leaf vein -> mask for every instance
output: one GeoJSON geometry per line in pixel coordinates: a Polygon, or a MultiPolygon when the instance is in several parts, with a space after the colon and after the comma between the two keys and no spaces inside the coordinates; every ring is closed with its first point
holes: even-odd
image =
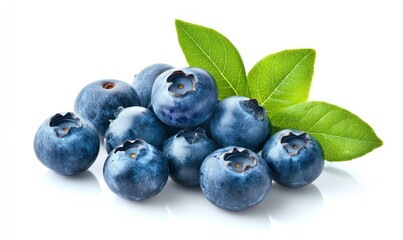
{"type": "MultiPolygon", "coordinates": [[[[308,54],[303,57],[287,74],[274,89],[267,98],[263,101],[262,105],[264,105],[271,97],[277,90],[285,81],[284,80],[288,78],[291,73],[298,67],[301,62],[302,62],[310,55],[315,51],[311,50],[308,54]]],[[[272,65],[274,62],[273,60],[273,62],[272,65]]],[[[284,65],[285,67],[285,64],[284,65]]]]}

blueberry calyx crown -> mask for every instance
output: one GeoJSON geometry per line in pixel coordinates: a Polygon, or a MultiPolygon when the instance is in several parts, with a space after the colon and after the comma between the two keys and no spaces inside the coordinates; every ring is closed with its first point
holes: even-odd
{"type": "Polygon", "coordinates": [[[291,132],[280,137],[280,142],[283,147],[287,153],[291,156],[293,156],[298,155],[301,149],[305,149],[309,146],[311,142],[308,136],[305,132],[298,134],[291,132]]]}
{"type": "Polygon", "coordinates": [[[75,114],[71,112],[68,112],[63,115],[63,114],[58,113],[51,117],[49,121],[49,126],[53,128],[57,136],[61,138],[66,136],[71,128],[80,128],[82,127],[82,123],[80,119],[79,118],[75,116],[75,114]]]}
{"type": "Polygon", "coordinates": [[[123,144],[119,146],[114,149],[113,153],[123,152],[128,156],[131,158],[136,158],[140,151],[142,149],[147,147],[147,143],[144,140],[138,139],[134,140],[126,140],[123,144]]]}
{"type": "Polygon", "coordinates": [[[171,94],[176,97],[181,97],[191,92],[194,92],[196,89],[197,82],[193,74],[186,75],[183,71],[177,70],[179,71],[175,71],[168,77],[167,82],[171,85],[169,85],[168,89],[170,93],[171,94]]]}
{"type": "Polygon", "coordinates": [[[256,99],[250,99],[246,100],[240,101],[240,106],[241,104],[242,109],[250,113],[255,115],[255,116],[258,120],[263,121],[266,116],[267,115],[266,110],[264,107],[260,106],[256,99]]]}
{"type": "Polygon", "coordinates": [[[106,82],[102,84],[103,89],[110,90],[108,89],[113,89],[115,87],[115,83],[111,82],[106,82]]]}
{"type": "Polygon", "coordinates": [[[184,137],[186,141],[190,144],[192,144],[196,143],[200,140],[202,136],[207,137],[204,129],[199,127],[192,131],[192,130],[187,128],[187,129],[180,130],[176,135],[176,138],[183,137],[184,137]]]}
{"type": "Polygon", "coordinates": [[[246,149],[239,151],[238,148],[234,147],[233,149],[225,153],[222,157],[225,162],[226,162],[226,166],[230,168],[232,170],[238,173],[240,173],[244,172],[253,167],[256,166],[257,162],[256,158],[252,155],[250,150],[246,149]]]}

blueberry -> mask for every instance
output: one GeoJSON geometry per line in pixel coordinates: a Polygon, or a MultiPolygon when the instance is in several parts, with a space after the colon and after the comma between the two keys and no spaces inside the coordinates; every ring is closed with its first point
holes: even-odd
{"type": "Polygon", "coordinates": [[[306,186],[315,180],[322,173],[324,166],[324,154],[321,146],[317,140],[305,132],[287,129],[278,132],[268,139],[264,146],[262,153],[262,156],[268,164],[272,174],[273,180],[279,184],[288,187],[296,188],[306,186]]]}
{"type": "Polygon", "coordinates": [[[86,171],[93,163],[96,159],[99,152],[100,144],[98,134],[91,124],[79,118],[70,112],[65,113],[57,113],[46,120],[39,128],[36,133],[34,140],[34,150],[36,155],[40,162],[48,168],[61,175],[74,175],[86,171]]]}
{"type": "MultiPolygon", "coordinates": [[[[198,127],[203,128],[205,131],[207,137],[212,139],[212,136],[210,127],[211,117],[214,115],[211,115],[208,119],[201,123],[198,127]]],[[[218,100],[216,104],[217,104],[221,101],[218,100]]]]}
{"type": "MultiPolygon", "coordinates": [[[[183,128],[174,127],[166,124],[167,123],[165,123],[161,121],[162,125],[163,124],[165,131],[167,139],[168,138],[176,134],[181,130],[183,130],[183,128]]],[[[155,114],[153,108],[151,104],[150,104],[148,108],[151,111],[155,114]]]]}
{"type": "Polygon", "coordinates": [[[103,173],[104,179],[109,188],[117,195],[122,198],[130,200],[143,200],[151,198],[161,192],[167,182],[169,171],[167,162],[162,153],[158,149],[142,140],[137,139],[132,141],[127,141],[110,152],[104,164],[103,173]]]}
{"type": "Polygon", "coordinates": [[[192,187],[199,186],[199,170],[203,160],[212,152],[219,148],[218,147],[215,142],[208,138],[202,128],[198,128],[194,131],[186,129],[180,131],[165,142],[163,148],[163,153],[168,162],[169,166],[170,175],[173,180],[180,185],[192,187]]]}
{"type": "Polygon", "coordinates": [[[204,128],[205,134],[208,138],[212,138],[211,129],[210,130],[211,115],[208,119],[201,123],[198,127],[202,128],[203,130],[204,128]]]}
{"type": "Polygon", "coordinates": [[[233,96],[223,100],[217,104],[214,113],[211,118],[210,123],[210,130],[213,138],[221,147],[230,146],[241,146],[256,152],[260,151],[269,135],[271,130],[271,124],[264,108],[260,106],[255,99],[251,99],[241,96],[233,96]]]}
{"type": "Polygon", "coordinates": [[[197,126],[209,118],[213,112],[217,101],[218,95],[216,83],[213,77],[206,71],[200,68],[191,67],[180,69],[171,69],[161,74],[156,80],[153,86],[151,98],[151,103],[154,111],[160,120],[168,125],[179,128],[192,128],[197,126]]]}
{"type": "Polygon", "coordinates": [[[133,89],[134,88],[138,95],[140,99],[140,105],[144,107],[148,107],[150,103],[151,99],[151,93],[153,85],[157,77],[164,72],[168,70],[174,68],[171,66],[166,64],[162,64],[160,63],[158,64],[154,64],[149,66],[145,68],[136,75],[135,76],[132,85],[133,89]]]}
{"type": "Polygon", "coordinates": [[[81,90],[76,99],[74,108],[76,113],[88,121],[92,123],[98,132],[101,138],[104,136],[112,118],[114,120],[115,114],[120,106],[125,107],[135,106],[140,104],[140,100],[136,92],[128,83],[119,80],[107,79],[105,80],[100,80],[90,83],[81,90]]]}
{"type": "Polygon", "coordinates": [[[268,193],[271,187],[271,176],[266,162],[257,154],[245,148],[229,146],[215,151],[205,158],[201,166],[200,171],[200,183],[201,189],[206,198],[215,205],[221,208],[233,211],[243,210],[256,205],[262,201],[268,193]]]}
{"type": "Polygon", "coordinates": [[[105,143],[106,149],[108,153],[113,150],[116,146],[123,144],[127,140],[141,139],[154,146],[161,149],[165,139],[165,132],[163,124],[159,120],[152,111],[146,108],[138,106],[134,106],[132,107],[124,108],[120,107],[116,119],[112,121],[108,129],[105,134],[105,143]]]}

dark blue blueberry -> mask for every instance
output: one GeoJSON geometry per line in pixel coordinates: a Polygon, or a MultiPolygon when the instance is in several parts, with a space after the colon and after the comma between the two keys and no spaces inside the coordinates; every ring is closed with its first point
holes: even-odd
{"type": "Polygon", "coordinates": [[[82,89],[76,98],[74,108],[76,113],[88,121],[92,123],[98,132],[101,138],[104,136],[111,120],[115,118],[115,114],[118,110],[118,107],[125,107],[136,106],[140,104],[140,100],[136,92],[128,83],[119,80],[108,79],[104,80],[99,80],[89,84],[82,89]]]}
{"type": "MultiPolygon", "coordinates": [[[[165,131],[167,139],[168,138],[176,134],[181,130],[183,130],[183,128],[179,128],[168,125],[161,121],[162,125],[163,124],[165,131]]],[[[155,114],[153,108],[151,104],[147,108],[155,114]]]]}
{"type": "Polygon", "coordinates": [[[322,173],[324,166],[324,154],[321,146],[317,140],[305,132],[287,129],[278,132],[268,139],[264,146],[262,153],[262,157],[266,160],[270,168],[272,175],[274,181],[283,186],[296,188],[306,186],[315,180],[322,173]]]}
{"type": "Polygon", "coordinates": [[[272,185],[270,172],[266,163],[259,155],[245,148],[229,146],[215,151],[208,156],[203,162],[200,169],[200,183],[201,189],[206,198],[215,205],[221,208],[233,211],[243,210],[256,205],[262,201],[268,193],[272,185]]]}
{"type": "Polygon", "coordinates": [[[208,119],[212,115],[217,101],[218,95],[216,83],[213,77],[206,71],[202,69],[194,67],[179,69],[172,69],[164,72],[157,78],[152,89],[151,102],[154,111],[160,120],[168,125],[178,128],[192,128],[197,126],[208,119]]]}
{"type": "Polygon", "coordinates": [[[168,164],[162,153],[158,149],[142,140],[137,139],[132,141],[127,141],[110,152],[104,164],[103,175],[106,183],[111,190],[117,195],[122,198],[130,200],[144,200],[152,197],[158,194],[164,187],[167,181],[169,174],[168,164]]]}
{"type": "MultiPolygon", "coordinates": [[[[212,136],[210,126],[211,119],[212,115],[198,126],[204,129],[207,137],[212,139],[212,136]]],[[[218,99],[217,104],[220,102],[218,99]]]]}
{"type": "Polygon", "coordinates": [[[163,151],[164,155],[167,160],[169,165],[170,175],[173,180],[180,185],[192,187],[199,186],[199,170],[203,160],[212,152],[219,148],[218,147],[215,142],[210,139],[205,135],[205,131],[201,128],[198,128],[194,131],[187,129],[181,130],[174,136],[168,139],[164,144],[163,151]]]}
{"type": "Polygon", "coordinates": [[[135,76],[132,85],[139,97],[141,106],[146,107],[148,107],[150,103],[151,99],[151,93],[153,85],[157,77],[164,72],[168,70],[174,68],[171,66],[166,64],[162,64],[160,63],[158,64],[154,64],[149,66],[145,68],[136,75],[135,76]]]}
{"type": "Polygon", "coordinates": [[[91,124],[79,118],[69,111],[68,113],[58,113],[47,119],[39,128],[36,133],[34,140],[34,148],[37,158],[48,168],[62,175],[74,175],[86,171],[93,163],[96,159],[99,152],[100,144],[98,134],[91,124]]]}
{"type": "Polygon", "coordinates": [[[271,130],[271,123],[267,116],[266,111],[263,107],[260,106],[256,100],[240,96],[233,96],[223,100],[217,104],[214,113],[211,118],[210,123],[210,130],[213,138],[221,147],[230,146],[241,146],[256,152],[260,151],[269,135],[271,130]]]}
{"type": "Polygon", "coordinates": [[[154,146],[161,149],[166,138],[164,126],[163,125],[153,112],[146,108],[138,106],[133,106],[135,107],[120,108],[116,119],[112,121],[105,135],[105,143],[106,149],[108,153],[113,150],[116,146],[123,144],[127,140],[141,139],[154,146]]]}

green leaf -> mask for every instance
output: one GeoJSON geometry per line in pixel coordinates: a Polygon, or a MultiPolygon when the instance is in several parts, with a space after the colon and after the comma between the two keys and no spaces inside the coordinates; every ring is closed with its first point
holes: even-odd
{"type": "Polygon", "coordinates": [[[382,140],[378,137],[370,126],[356,115],[342,108],[328,103],[316,101],[297,104],[280,110],[271,116],[270,120],[276,129],[284,129],[288,128],[301,130],[307,132],[316,138],[322,145],[325,155],[326,160],[331,161],[341,161],[350,160],[362,156],[383,144],[382,140]]]}
{"type": "Polygon", "coordinates": [[[249,97],[250,95],[243,63],[239,53],[232,43],[228,39],[218,32],[212,29],[205,27],[185,22],[177,19],[175,22],[179,43],[189,65],[203,68],[210,72],[215,79],[217,83],[219,95],[219,99],[223,99],[230,96],[239,95],[249,97]]]}
{"type": "Polygon", "coordinates": [[[294,50],[287,50],[272,54],[267,56],[258,62],[249,72],[247,78],[251,95],[251,97],[257,99],[260,104],[265,107],[269,115],[271,115],[281,109],[301,102],[305,102],[308,98],[309,92],[314,71],[314,66],[316,53],[314,49],[296,49],[294,50]]]}

